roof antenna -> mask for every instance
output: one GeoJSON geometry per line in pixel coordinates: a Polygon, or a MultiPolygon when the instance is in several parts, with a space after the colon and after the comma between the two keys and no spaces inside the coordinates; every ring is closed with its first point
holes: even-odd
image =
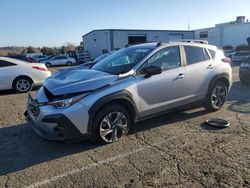
{"type": "Polygon", "coordinates": [[[188,32],[190,29],[190,20],[188,18],[188,32]]]}

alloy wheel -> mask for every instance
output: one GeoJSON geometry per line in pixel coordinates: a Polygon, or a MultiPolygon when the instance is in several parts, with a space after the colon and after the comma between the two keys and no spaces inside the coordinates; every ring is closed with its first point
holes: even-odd
{"type": "Polygon", "coordinates": [[[16,86],[17,90],[21,92],[25,92],[29,90],[31,86],[29,81],[25,79],[21,79],[16,82],[16,86]]]}
{"type": "Polygon", "coordinates": [[[100,136],[105,142],[110,143],[117,141],[120,138],[125,134],[126,134],[128,126],[128,121],[126,117],[123,113],[116,111],[117,112],[112,112],[106,115],[101,122],[100,127],[100,136]]]}
{"type": "Polygon", "coordinates": [[[227,94],[226,87],[225,87],[221,85],[217,85],[214,89],[212,93],[212,98],[211,96],[212,104],[215,108],[220,108],[225,102],[227,94]]]}

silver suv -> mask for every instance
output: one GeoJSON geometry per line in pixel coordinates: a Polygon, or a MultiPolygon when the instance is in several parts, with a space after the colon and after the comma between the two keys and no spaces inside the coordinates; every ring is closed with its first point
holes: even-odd
{"type": "Polygon", "coordinates": [[[78,68],[61,70],[45,80],[44,84],[37,93],[36,99],[33,99],[29,94],[26,114],[27,121],[36,132],[45,139],[50,140],[67,140],[89,138],[98,143],[111,143],[116,141],[128,132],[133,123],[164,113],[192,105],[196,104],[203,105],[208,111],[215,111],[220,109],[224,104],[231,85],[232,72],[229,62],[221,50],[214,46],[190,41],[186,42],[148,43],[137,45],[127,47],[116,52],[99,62],[89,69],[78,68]]]}

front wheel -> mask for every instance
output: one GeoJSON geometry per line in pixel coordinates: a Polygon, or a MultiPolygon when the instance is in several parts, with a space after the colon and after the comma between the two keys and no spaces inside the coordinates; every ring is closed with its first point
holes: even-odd
{"type": "Polygon", "coordinates": [[[111,143],[118,141],[120,138],[128,133],[131,121],[130,116],[127,110],[122,106],[118,104],[110,104],[101,109],[97,114],[94,119],[93,127],[91,129],[92,141],[96,143],[100,143],[104,144],[111,143]]]}
{"type": "Polygon", "coordinates": [[[208,92],[204,106],[207,110],[212,111],[216,111],[220,109],[224,104],[226,100],[228,92],[228,90],[226,86],[222,81],[219,81],[215,83],[208,92]]]}

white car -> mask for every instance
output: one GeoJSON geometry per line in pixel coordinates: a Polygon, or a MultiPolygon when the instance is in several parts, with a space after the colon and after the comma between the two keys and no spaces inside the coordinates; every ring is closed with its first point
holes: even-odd
{"type": "Polygon", "coordinates": [[[60,65],[66,65],[70,66],[74,64],[76,64],[76,60],[70,57],[61,55],[59,56],[54,56],[45,60],[41,61],[41,63],[46,63],[44,64],[48,67],[60,65]]]}
{"type": "Polygon", "coordinates": [[[51,73],[44,64],[38,63],[27,63],[27,62],[11,58],[4,57],[0,57],[0,90],[15,89],[17,92],[22,93],[29,92],[27,91],[31,90],[33,85],[38,85],[42,84],[44,80],[50,76],[51,76],[51,73]]]}

